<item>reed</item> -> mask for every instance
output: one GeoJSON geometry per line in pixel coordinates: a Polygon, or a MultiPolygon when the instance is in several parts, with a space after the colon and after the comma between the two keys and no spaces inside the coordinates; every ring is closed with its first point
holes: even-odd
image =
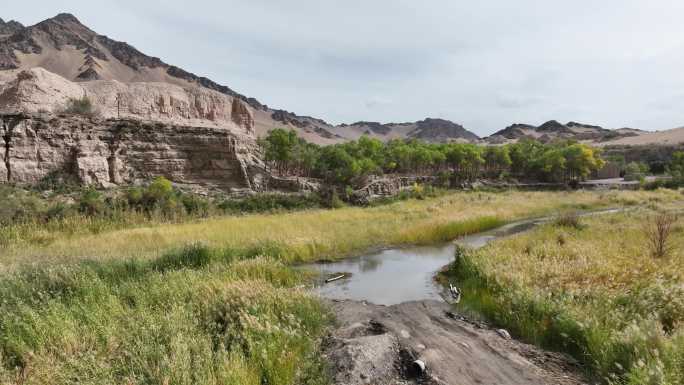
{"type": "Polygon", "coordinates": [[[454,238],[465,233],[486,229],[505,221],[563,211],[634,204],[652,199],[665,200],[675,199],[680,195],[671,191],[641,192],[508,192],[453,192],[437,198],[422,200],[409,200],[371,208],[348,207],[332,210],[310,210],[298,212],[203,218],[180,223],[155,223],[133,228],[102,227],[98,232],[71,231],[73,224],[65,228],[46,228],[38,224],[22,234],[30,234],[32,242],[11,242],[4,247],[0,255],[0,261],[6,268],[11,265],[26,263],[50,263],[89,259],[129,258],[155,258],[168,250],[199,241],[216,248],[229,247],[244,249],[262,246],[277,247],[282,251],[277,255],[287,261],[303,261],[338,258],[376,247],[411,244],[427,244],[454,238]]]}
{"type": "MultiPolygon", "coordinates": [[[[460,250],[457,260],[445,273],[445,279],[457,280],[464,293],[462,303],[463,309],[483,316],[499,326],[509,329],[514,336],[548,348],[573,354],[597,380],[612,384],[684,384],[684,263],[684,223],[674,224],[671,236],[672,254],[662,258],[653,258],[642,226],[645,219],[658,215],[653,209],[644,208],[632,212],[583,218],[581,226],[561,226],[551,223],[524,235],[496,242],[480,250],[460,250]]],[[[670,210],[684,208],[684,201],[663,203],[670,210]]]]}

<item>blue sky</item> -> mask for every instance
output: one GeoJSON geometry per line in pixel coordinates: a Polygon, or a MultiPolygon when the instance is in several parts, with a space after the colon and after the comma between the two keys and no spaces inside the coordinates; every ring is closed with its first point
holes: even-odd
{"type": "Polygon", "coordinates": [[[33,24],[61,12],[71,12],[96,32],[127,42],[146,53],[200,75],[204,75],[271,106],[325,119],[332,123],[349,123],[360,120],[403,122],[432,117],[451,119],[484,136],[515,122],[538,124],[550,119],[585,122],[611,128],[633,127],[651,130],[684,126],[684,1],[604,0],[600,1],[520,0],[515,1],[397,0],[320,0],[132,1],[34,1],[3,3],[0,18],[33,24]]]}

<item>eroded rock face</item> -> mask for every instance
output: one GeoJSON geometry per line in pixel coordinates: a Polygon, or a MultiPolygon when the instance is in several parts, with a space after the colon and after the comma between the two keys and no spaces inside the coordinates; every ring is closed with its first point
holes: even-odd
{"type": "Polygon", "coordinates": [[[181,87],[177,85],[162,83],[126,83],[105,80],[76,83],[41,68],[34,68],[27,70],[0,71],[0,114],[11,114],[60,113],[68,106],[69,100],[87,97],[93,105],[93,112],[103,118],[121,118],[160,122],[165,124],[223,128],[238,134],[252,135],[254,131],[254,120],[251,109],[241,100],[205,88],[194,86],[181,87]]]}
{"type": "Polygon", "coordinates": [[[249,134],[254,134],[254,119],[252,115],[246,106],[238,99],[234,98],[232,101],[231,110],[231,117],[233,122],[237,125],[246,129],[249,134]]]}
{"type": "Polygon", "coordinates": [[[219,128],[182,126],[118,119],[97,119],[78,116],[36,115],[0,115],[1,157],[3,161],[0,166],[0,182],[8,182],[23,185],[33,185],[54,174],[75,176],[84,184],[105,187],[141,183],[157,176],[164,176],[178,184],[201,188],[217,188],[225,191],[242,190],[260,190],[260,180],[265,179],[256,144],[252,136],[238,135],[228,130],[219,128]]]}

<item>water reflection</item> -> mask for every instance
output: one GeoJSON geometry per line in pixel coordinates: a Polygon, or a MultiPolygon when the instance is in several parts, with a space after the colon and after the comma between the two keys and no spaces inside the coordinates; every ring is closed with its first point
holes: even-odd
{"type": "MultiPolygon", "coordinates": [[[[443,267],[453,261],[455,249],[455,243],[450,243],[434,246],[411,247],[400,249],[389,249],[359,257],[331,263],[322,263],[305,266],[319,271],[323,274],[331,274],[343,272],[351,273],[350,277],[319,286],[315,290],[322,296],[333,299],[344,299],[365,300],[376,304],[391,305],[407,301],[429,299],[441,299],[441,289],[433,281],[434,274],[443,267]]],[[[461,245],[476,248],[482,247],[491,241],[523,232],[551,219],[543,218],[510,223],[494,230],[463,237],[454,242],[461,245]]],[[[598,213],[611,213],[619,210],[606,210],[598,213]]]]}
{"type": "Polygon", "coordinates": [[[382,264],[383,262],[384,261],[380,258],[362,258],[359,263],[359,270],[362,272],[371,272],[378,269],[382,264]]]}

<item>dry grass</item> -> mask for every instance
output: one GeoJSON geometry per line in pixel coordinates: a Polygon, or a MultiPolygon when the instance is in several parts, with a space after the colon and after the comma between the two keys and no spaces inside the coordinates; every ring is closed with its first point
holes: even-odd
{"type": "Polygon", "coordinates": [[[653,280],[667,276],[684,281],[684,266],[681,261],[684,256],[684,236],[681,225],[675,229],[672,239],[673,253],[670,258],[659,260],[652,258],[648,238],[643,232],[642,223],[645,216],[652,215],[642,210],[603,217],[599,216],[583,219],[586,229],[574,229],[562,228],[552,225],[544,226],[536,231],[500,242],[482,251],[488,257],[479,262],[486,270],[496,274],[499,280],[505,284],[514,283],[542,290],[551,290],[558,287],[578,293],[599,287],[603,290],[617,291],[626,290],[636,281],[653,280]],[[559,235],[565,238],[564,242],[558,242],[559,235]]]}
{"type": "Polygon", "coordinates": [[[53,240],[46,244],[24,244],[2,250],[0,287],[0,384],[118,383],[123,384],[323,384],[328,381],[319,343],[330,319],[318,300],[297,288],[310,277],[282,262],[341,256],[376,246],[444,241],[464,233],[478,231],[511,219],[585,208],[639,204],[649,201],[670,202],[679,197],[674,192],[651,192],[569,193],[559,192],[457,193],[425,201],[409,201],[368,209],[352,208],[284,214],[218,218],[199,222],[123,230],[106,230],[94,235],[70,234],[35,228],[36,236],[49,232],[53,240]],[[210,248],[195,242],[204,241],[210,248]]]}
{"type": "MultiPolygon", "coordinates": [[[[569,352],[584,363],[599,378],[609,383],[632,384],[681,384],[684,379],[684,223],[673,224],[670,238],[671,252],[666,258],[653,258],[647,235],[643,232],[643,222],[657,213],[648,207],[613,215],[583,218],[583,227],[577,228],[548,224],[530,233],[497,242],[481,250],[467,253],[449,272],[459,278],[467,289],[464,294],[465,305],[483,314],[520,337],[547,347],[569,352]]],[[[684,200],[660,203],[669,210],[684,208],[684,200]]]]}
{"type": "MultiPolygon", "coordinates": [[[[99,259],[122,257],[157,257],[166,250],[201,240],[214,248],[228,246],[239,248],[253,247],[262,244],[277,244],[283,251],[282,257],[291,260],[306,260],[344,256],[378,246],[406,244],[425,244],[443,240],[460,235],[456,227],[452,235],[444,231],[455,223],[485,218],[495,218],[502,221],[565,210],[637,204],[651,200],[674,200],[679,194],[669,191],[651,192],[510,192],[500,193],[460,192],[425,201],[411,200],[373,208],[346,208],[335,210],[318,210],[284,214],[217,218],[183,224],[168,224],[142,228],[106,231],[96,234],[49,234],[51,241],[46,244],[23,245],[5,248],[0,257],[1,264],[61,262],[80,258],[99,259]]],[[[36,227],[35,237],[40,240],[43,229],[36,227]]]]}

